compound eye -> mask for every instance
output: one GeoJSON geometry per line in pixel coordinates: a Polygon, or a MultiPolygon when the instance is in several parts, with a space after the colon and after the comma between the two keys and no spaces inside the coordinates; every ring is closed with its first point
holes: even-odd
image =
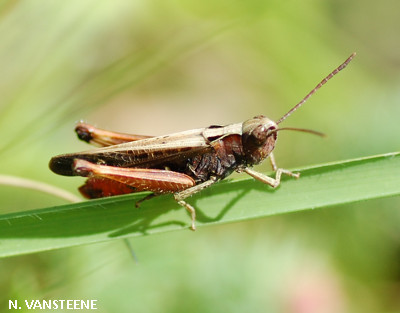
{"type": "Polygon", "coordinates": [[[261,143],[261,142],[265,141],[265,140],[268,135],[268,131],[270,131],[266,129],[265,125],[259,125],[253,130],[252,135],[257,141],[257,142],[261,143]]]}

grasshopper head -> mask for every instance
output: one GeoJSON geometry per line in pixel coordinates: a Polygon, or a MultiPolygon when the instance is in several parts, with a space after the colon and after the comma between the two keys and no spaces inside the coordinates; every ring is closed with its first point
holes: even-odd
{"type": "Polygon", "coordinates": [[[243,123],[242,128],[242,142],[245,156],[247,164],[254,165],[259,163],[269,156],[269,155],[275,147],[275,143],[277,139],[277,132],[278,126],[276,122],[262,115],[260,115],[248,120],[243,123]]]}

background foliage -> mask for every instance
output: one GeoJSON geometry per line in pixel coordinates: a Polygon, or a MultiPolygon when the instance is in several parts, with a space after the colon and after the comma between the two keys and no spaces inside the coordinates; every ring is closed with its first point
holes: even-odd
{"type": "MultiPolygon", "coordinates": [[[[275,157],[280,167],[291,168],[312,164],[398,151],[399,79],[398,2],[393,0],[375,1],[266,1],[254,0],[242,2],[177,0],[173,1],[41,1],[1,1],[0,8],[0,69],[0,134],[0,173],[44,181],[74,192],[83,179],[59,177],[48,171],[47,164],[52,155],[88,148],[72,133],[75,122],[82,119],[104,128],[133,133],[157,135],[203,126],[237,122],[262,113],[276,120],[306,94],[316,83],[354,51],[359,54],[352,64],[287,121],[284,125],[312,128],[328,134],[328,139],[287,132],[280,135],[275,157]]],[[[206,311],[301,312],[399,312],[399,201],[393,198],[321,210],[288,214],[242,223],[203,228],[197,232],[179,232],[133,239],[132,244],[141,263],[134,263],[123,243],[111,243],[73,248],[0,260],[1,308],[7,308],[9,299],[99,299],[100,312],[128,312],[132,310],[152,312],[206,311]]],[[[2,214],[62,204],[64,200],[22,189],[0,186],[0,208],[2,214]]],[[[267,163],[259,170],[268,170],[267,163]]]]}

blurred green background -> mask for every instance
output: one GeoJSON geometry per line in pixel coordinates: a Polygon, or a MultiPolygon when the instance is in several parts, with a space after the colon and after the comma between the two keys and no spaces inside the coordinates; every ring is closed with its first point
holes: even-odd
{"type": "MultiPolygon", "coordinates": [[[[328,134],[326,139],[293,132],[281,133],[275,154],[279,167],[292,168],[395,151],[399,151],[400,79],[399,2],[394,0],[373,1],[369,0],[235,1],[150,0],[146,1],[40,1],[0,1],[0,159],[0,174],[14,175],[49,183],[75,193],[83,179],[55,176],[48,168],[48,161],[53,155],[87,149],[86,145],[78,141],[73,131],[75,123],[81,119],[106,129],[138,134],[159,135],[208,125],[240,122],[262,113],[275,120],[285,113],[324,77],[354,51],[358,53],[356,59],[305,105],[285,122],[285,126],[311,128],[328,134]]],[[[98,312],[290,312],[400,312],[400,264],[399,199],[393,198],[221,226],[136,238],[131,242],[140,262],[136,265],[122,241],[60,250],[0,260],[0,312],[8,310],[8,300],[43,299],[98,299],[98,312]]],[[[64,200],[14,187],[0,186],[0,211],[4,213],[63,204],[64,200]]],[[[268,163],[258,169],[269,170],[268,163]]]]}

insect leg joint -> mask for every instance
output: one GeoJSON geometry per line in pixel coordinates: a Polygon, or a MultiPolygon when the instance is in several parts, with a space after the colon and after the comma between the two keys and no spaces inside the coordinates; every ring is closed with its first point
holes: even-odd
{"type": "Polygon", "coordinates": [[[210,186],[216,182],[217,178],[215,177],[211,177],[210,179],[198,185],[196,185],[185,190],[178,192],[174,193],[174,198],[177,202],[177,203],[185,208],[191,215],[192,224],[191,225],[191,229],[194,230],[196,229],[195,225],[196,213],[194,207],[187,203],[184,199],[191,196],[196,193],[210,186]]]}
{"type": "Polygon", "coordinates": [[[278,187],[280,184],[281,179],[281,175],[284,174],[297,178],[301,175],[297,173],[295,174],[287,170],[279,168],[276,169],[276,173],[275,178],[273,178],[253,170],[253,169],[249,168],[245,168],[245,172],[257,180],[258,180],[274,188],[278,187]]]}

